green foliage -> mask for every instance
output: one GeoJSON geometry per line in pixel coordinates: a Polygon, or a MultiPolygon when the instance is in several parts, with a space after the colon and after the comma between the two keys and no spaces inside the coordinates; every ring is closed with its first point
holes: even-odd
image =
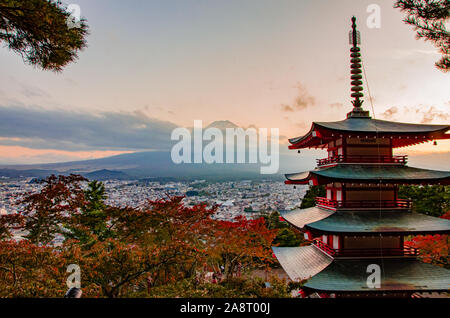
{"type": "Polygon", "coordinates": [[[93,243],[93,236],[100,241],[112,236],[112,234],[107,225],[107,219],[106,206],[104,202],[106,198],[104,183],[97,181],[93,181],[88,184],[88,188],[84,191],[85,203],[81,208],[81,214],[74,216],[75,226],[67,225],[68,232],[63,235],[68,239],[75,239],[79,241],[83,244],[93,243]]]}
{"type": "Polygon", "coordinates": [[[303,209],[316,206],[315,205],[315,198],[318,197],[324,197],[326,196],[326,192],[325,187],[321,185],[322,186],[311,186],[306,193],[302,200],[301,204],[300,209],[303,209]]]}
{"type": "Polygon", "coordinates": [[[445,214],[450,208],[450,186],[434,185],[432,186],[399,186],[399,198],[408,199],[413,200],[413,211],[419,213],[439,217],[445,214]]]}
{"type": "Polygon", "coordinates": [[[86,47],[86,37],[88,33],[88,27],[84,19],[81,20],[79,25],[72,27],[66,22],[71,20],[70,12],[66,11],[61,1],[35,0],[0,0],[0,42],[4,42],[9,49],[21,55],[24,61],[32,65],[40,67],[44,70],[61,71],[63,67],[77,59],[79,51],[86,47]]]}
{"type": "Polygon", "coordinates": [[[291,229],[285,228],[284,229],[280,229],[274,241],[273,242],[274,245],[285,247],[292,247],[299,246],[302,242],[303,240],[298,237],[297,236],[291,229]]]}
{"type": "Polygon", "coordinates": [[[446,28],[446,23],[448,23],[450,16],[450,1],[446,0],[398,0],[394,6],[407,13],[407,17],[403,20],[407,24],[412,25],[417,32],[416,34],[418,39],[422,38],[433,43],[439,50],[442,55],[441,59],[436,64],[437,68],[445,72],[450,71],[450,33],[446,28]]]}
{"type": "Polygon", "coordinates": [[[286,222],[280,221],[280,213],[277,211],[275,211],[270,214],[271,215],[266,215],[264,216],[266,223],[267,227],[270,229],[279,229],[288,228],[289,226],[286,222]]]}
{"type": "Polygon", "coordinates": [[[269,215],[265,215],[266,224],[269,229],[279,229],[276,237],[272,243],[274,245],[286,247],[298,246],[303,242],[302,235],[298,233],[298,234],[291,229],[289,225],[286,221],[280,221],[280,214],[278,211],[274,211],[269,215]]]}

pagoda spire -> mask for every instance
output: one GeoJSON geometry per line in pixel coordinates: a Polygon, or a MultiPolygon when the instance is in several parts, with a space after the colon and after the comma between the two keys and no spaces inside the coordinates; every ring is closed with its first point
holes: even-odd
{"type": "Polygon", "coordinates": [[[352,102],[354,107],[352,112],[348,113],[346,117],[369,117],[369,112],[363,110],[362,107],[363,101],[361,98],[364,96],[362,92],[363,91],[362,82],[362,64],[360,49],[358,46],[361,43],[360,38],[360,34],[356,27],[356,18],[354,15],[351,20],[352,20],[352,29],[349,34],[349,39],[352,46],[350,50],[351,62],[351,90],[352,92],[351,97],[355,99],[352,102]]]}

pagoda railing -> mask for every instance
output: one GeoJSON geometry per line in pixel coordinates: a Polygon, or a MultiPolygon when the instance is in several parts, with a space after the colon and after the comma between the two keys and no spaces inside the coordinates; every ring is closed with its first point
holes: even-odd
{"type": "Polygon", "coordinates": [[[336,257],[371,257],[375,256],[379,257],[390,256],[418,256],[419,252],[417,248],[411,247],[406,245],[401,248],[362,248],[354,249],[356,248],[346,249],[335,249],[321,241],[322,240],[313,240],[313,244],[315,245],[323,251],[331,256],[336,257]]]}
{"type": "Polygon", "coordinates": [[[322,197],[316,197],[315,201],[316,205],[328,208],[411,208],[411,200],[402,199],[392,200],[349,200],[343,201],[333,200],[322,197]]]}
{"type": "Polygon", "coordinates": [[[313,240],[313,244],[315,245],[322,250],[328,254],[332,256],[335,256],[336,250],[331,247],[323,242],[324,241],[318,240],[313,240]]]}
{"type": "Polygon", "coordinates": [[[395,156],[389,156],[383,155],[384,156],[375,155],[348,155],[346,156],[342,155],[338,155],[329,158],[319,159],[316,160],[319,167],[320,166],[337,163],[379,163],[402,164],[407,164],[407,155],[395,156]]]}

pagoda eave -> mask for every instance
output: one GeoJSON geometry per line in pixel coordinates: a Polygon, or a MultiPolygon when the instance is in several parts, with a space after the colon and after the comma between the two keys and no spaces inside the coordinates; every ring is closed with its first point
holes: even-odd
{"type": "Polygon", "coordinates": [[[404,211],[405,212],[391,210],[379,212],[380,211],[334,211],[328,210],[318,207],[303,209],[297,209],[290,211],[281,213],[282,218],[295,228],[304,232],[310,231],[315,237],[326,234],[333,235],[362,236],[385,235],[383,236],[396,235],[404,236],[407,235],[421,235],[450,234],[450,220],[443,219],[416,213],[404,211]]]}
{"type": "Polygon", "coordinates": [[[412,293],[417,292],[448,292],[450,289],[450,270],[441,267],[421,262],[415,259],[407,258],[393,258],[389,259],[359,259],[335,260],[321,272],[313,276],[305,283],[304,288],[310,291],[330,293],[379,293],[408,292],[412,293]],[[383,268],[383,272],[380,287],[370,288],[367,283],[367,271],[368,265],[376,264],[383,268]]]}
{"type": "Polygon", "coordinates": [[[391,139],[393,148],[405,147],[441,139],[450,139],[450,134],[446,133],[450,128],[450,125],[424,125],[400,123],[377,120],[369,118],[352,118],[339,122],[331,122],[313,123],[309,132],[303,136],[289,139],[289,149],[296,149],[311,148],[322,149],[327,148],[329,142],[341,137],[346,138],[356,137],[361,138],[384,138],[391,139]]]}
{"type": "Polygon", "coordinates": [[[303,184],[320,185],[335,182],[355,183],[396,184],[439,184],[446,185],[450,184],[450,172],[415,168],[407,166],[381,165],[352,165],[338,164],[333,166],[306,172],[287,174],[285,176],[287,180],[286,184],[303,184]]]}
{"type": "Polygon", "coordinates": [[[297,209],[289,211],[280,211],[280,214],[285,221],[291,225],[299,230],[303,230],[305,226],[310,223],[316,222],[326,218],[336,212],[330,210],[324,209],[317,207],[311,207],[304,209],[297,209]]]}

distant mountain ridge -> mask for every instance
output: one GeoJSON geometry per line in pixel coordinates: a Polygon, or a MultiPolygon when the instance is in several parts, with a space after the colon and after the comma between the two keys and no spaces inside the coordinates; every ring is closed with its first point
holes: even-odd
{"type": "Polygon", "coordinates": [[[187,164],[174,164],[169,151],[152,151],[148,152],[139,152],[127,154],[123,154],[104,158],[79,161],[60,163],[28,165],[0,166],[0,176],[12,178],[23,177],[37,177],[41,178],[51,174],[67,174],[71,173],[80,174],[90,179],[106,180],[107,179],[134,179],[158,177],[184,179],[198,179],[202,178],[209,179],[211,178],[224,180],[233,179],[248,179],[271,178],[274,176],[266,175],[260,175],[260,168],[259,164],[187,164]]]}

